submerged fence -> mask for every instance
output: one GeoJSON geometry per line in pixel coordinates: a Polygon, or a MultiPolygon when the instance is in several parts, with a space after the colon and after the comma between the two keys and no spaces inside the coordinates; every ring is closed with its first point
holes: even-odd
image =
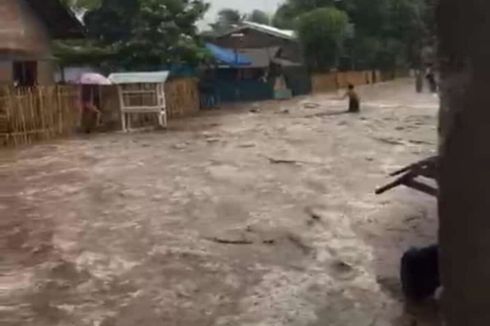
{"type": "Polygon", "coordinates": [[[312,87],[313,93],[318,93],[332,91],[345,88],[350,84],[359,85],[372,84],[392,80],[396,78],[405,77],[409,76],[409,72],[404,70],[389,71],[371,70],[367,70],[365,71],[353,71],[339,72],[321,73],[312,75],[312,87]]]}
{"type": "MultiPolygon", "coordinates": [[[[15,89],[11,87],[0,87],[0,146],[17,146],[30,144],[38,141],[49,140],[69,135],[75,133],[80,123],[80,109],[78,104],[80,92],[80,88],[76,86],[49,86],[29,89],[15,89]]],[[[194,78],[183,78],[170,81],[165,86],[168,115],[170,119],[185,117],[194,114],[199,111],[200,100],[199,95],[198,80],[194,78]]],[[[346,87],[348,83],[359,85],[368,84],[404,76],[406,72],[397,72],[385,73],[378,71],[359,71],[355,72],[341,72],[313,75],[311,79],[312,89],[314,93],[334,90],[346,87]]],[[[101,87],[101,99],[100,108],[102,112],[102,123],[105,130],[113,130],[120,129],[120,119],[119,100],[115,86],[101,87]]],[[[135,115],[133,125],[144,126],[150,126],[155,124],[155,116],[141,115],[139,118],[135,115]]]]}
{"type": "MultiPolygon", "coordinates": [[[[52,86],[21,89],[6,86],[0,88],[0,147],[28,145],[36,142],[50,140],[74,134],[87,119],[80,120],[80,88],[76,86],[52,86]]],[[[198,80],[194,78],[183,78],[170,81],[165,85],[165,92],[168,115],[171,120],[196,114],[199,110],[199,99],[198,80]]],[[[100,108],[102,112],[102,130],[117,130],[121,128],[121,118],[117,90],[115,86],[101,86],[100,91],[101,99],[100,108]]],[[[134,126],[149,126],[156,125],[156,114],[141,114],[132,116],[134,126]]]]}
{"type": "Polygon", "coordinates": [[[167,82],[165,88],[167,109],[170,119],[181,118],[196,114],[200,108],[200,97],[197,78],[181,78],[167,82]]]}
{"type": "MultiPolygon", "coordinates": [[[[200,98],[198,84],[198,79],[194,78],[181,78],[168,81],[165,85],[165,96],[168,116],[170,120],[191,116],[197,113],[200,108],[200,98]]],[[[102,122],[107,130],[121,129],[121,119],[118,94],[116,86],[110,85],[101,88],[101,98],[100,109],[102,112],[102,122]]],[[[139,128],[151,126],[157,124],[156,114],[135,114],[130,116],[131,124],[134,128],[139,128]]]]}
{"type": "Polygon", "coordinates": [[[78,96],[78,91],[76,87],[62,86],[54,86],[50,87],[40,87],[25,89],[16,89],[9,87],[0,88],[0,146],[16,146],[30,144],[37,141],[44,140],[49,140],[70,134],[75,132],[78,121],[79,113],[76,103],[78,96]]]}
{"type": "Polygon", "coordinates": [[[338,89],[346,88],[348,84],[359,85],[369,84],[381,81],[378,79],[376,79],[376,72],[372,71],[350,71],[346,72],[335,72],[320,74],[316,74],[312,76],[312,87],[314,93],[337,90],[338,89]]]}

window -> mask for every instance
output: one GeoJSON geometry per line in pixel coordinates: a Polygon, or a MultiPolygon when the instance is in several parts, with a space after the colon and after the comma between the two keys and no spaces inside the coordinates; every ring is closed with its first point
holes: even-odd
{"type": "Polygon", "coordinates": [[[37,62],[33,61],[15,61],[13,64],[13,79],[17,87],[34,87],[37,83],[37,62]]]}

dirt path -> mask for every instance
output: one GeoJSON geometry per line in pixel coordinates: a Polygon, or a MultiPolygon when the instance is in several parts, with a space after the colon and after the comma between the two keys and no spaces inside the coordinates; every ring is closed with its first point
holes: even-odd
{"type": "Polygon", "coordinates": [[[155,325],[216,326],[258,325],[331,326],[434,325],[431,308],[405,312],[397,284],[399,254],[412,245],[429,244],[435,240],[435,201],[403,188],[378,198],[373,195],[374,188],[386,181],[385,175],[392,170],[432,154],[435,150],[437,99],[428,94],[416,95],[407,80],[360,89],[365,102],[361,115],[338,114],[346,105],[331,94],[285,102],[260,103],[258,113],[248,112],[252,106],[205,113],[195,118],[175,122],[169,132],[103,135],[35,146],[24,150],[1,152],[0,159],[0,263],[0,325],[151,326],[155,325]]]}

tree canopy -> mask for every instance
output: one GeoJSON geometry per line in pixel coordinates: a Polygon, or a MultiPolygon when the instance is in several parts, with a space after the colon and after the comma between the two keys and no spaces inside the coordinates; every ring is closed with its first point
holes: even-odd
{"type": "Polygon", "coordinates": [[[66,6],[72,9],[74,12],[79,13],[83,13],[83,12],[88,10],[92,10],[96,8],[101,5],[101,0],[62,0],[61,2],[66,6]]]}
{"type": "Polygon", "coordinates": [[[224,33],[236,27],[241,25],[244,21],[248,21],[266,25],[271,25],[272,19],[270,15],[265,12],[261,10],[254,10],[247,14],[245,14],[235,9],[225,8],[218,12],[218,15],[216,21],[210,25],[212,29],[215,34],[219,34],[224,33]]]}
{"type": "MultiPolygon", "coordinates": [[[[339,35],[339,38],[343,38],[343,58],[349,62],[349,67],[362,69],[367,68],[392,68],[402,66],[414,66],[420,64],[420,58],[422,49],[430,40],[431,21],[429,15],[434,0],[287,0],[277,11],[273,18],[273,23],[276,27],[294,29],[298,31],[303,44],[309,43],[312,36],[300,31],[305,28],[304,23],[308,13],[318,12],[319,8],[334,8],[345,13],[349,22],[350,30],[350,35],[339,35]]],[[[318,63],[313,52],[323,52],[323,44],[318,43],[316,48],[312,42],[310,46],[305,48],[307,58],[311,67],[316,67],[318,63]]],[[[340,48],[333,48],[332,51],[338,53],[340,48]]]]}
{"type": "MultiPolygon", "coordinates": [[[[306,61],[312,69],[326,69],[346,66],[359,69],[378,68],[388,69],[397,67],[420,65],[423,50],[431,46],[433,30],[431,16],[435,0],[286,0],[272,17],[260,10],[244,13],[234,9],[224,9],[219,12],[215,23],[211,24],[213,35],[224,33],[248,20],[262,24],[271,24],[280,28],[296,30],[304,47],[306,61]]],[[[76,50],[69,55],[68,47],[57,45],[55,49],[73,60],[76,53],[86,54],[93,53],[92,59],[102,57],[104,62],[125,67],[161,66],[171,62],[195,64],[207,57],[195,24],[203,17],[209,6],[205,0],[61,0],[79,14],[85,13],[84,20],[88,34],[88,40],[77,45],[76,50]]]]}
{"type": "Polygon", "coordinates": [[[333,7],[327,7],[323,8],[315,9],[299,16],[297,24],[298,33],[307,56],[307,60],[312,68],[316,70],[323,70],[337,65],[343,50],[343,45],[347,35],[348,23],[348,17],[346,13],[333,7]]]}
{"type": "Polygon", "coordinates": [[[244,21],[246,16],[239,11],[234,9],[225,8],[219,11],[217,17],[216,21],[210,25],[215,33],[220,34],[226,32],[235,27],[239,25],[244,21]]]}
{"type": "Polygon", "coordinates": [[[253,10],[251,13],[246,16],[247,21],[249,21],[265,25],[270,25],[271,23],[271,17],[266,12],[259,10],[253,10]]]}
{"type": "MultiPolygon", "coordinates": [[[[207,53],[201,43],[195,23],[202,18],[209,6],[201,0],[100,0],[99,4],[85,14],[84,18],[91,47],[100,47],[97,52],[114,54],[107,59],[107,64],[118,67],[127,67],[133,69],[153,69],[170,64],[196,64],[205,58],[207,53]]],[[[96,0],[92,0],[93,5],[96,0]]]]}

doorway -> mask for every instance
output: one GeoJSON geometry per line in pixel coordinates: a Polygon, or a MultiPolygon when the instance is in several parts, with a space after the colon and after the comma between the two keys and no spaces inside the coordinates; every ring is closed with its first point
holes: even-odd
{"type": "Polygon", "coordinates": [[[13,66],[13,78],[14,82],[17,87],[34,87],[37,83],[37,61],[14,61],[13,66]]]}

